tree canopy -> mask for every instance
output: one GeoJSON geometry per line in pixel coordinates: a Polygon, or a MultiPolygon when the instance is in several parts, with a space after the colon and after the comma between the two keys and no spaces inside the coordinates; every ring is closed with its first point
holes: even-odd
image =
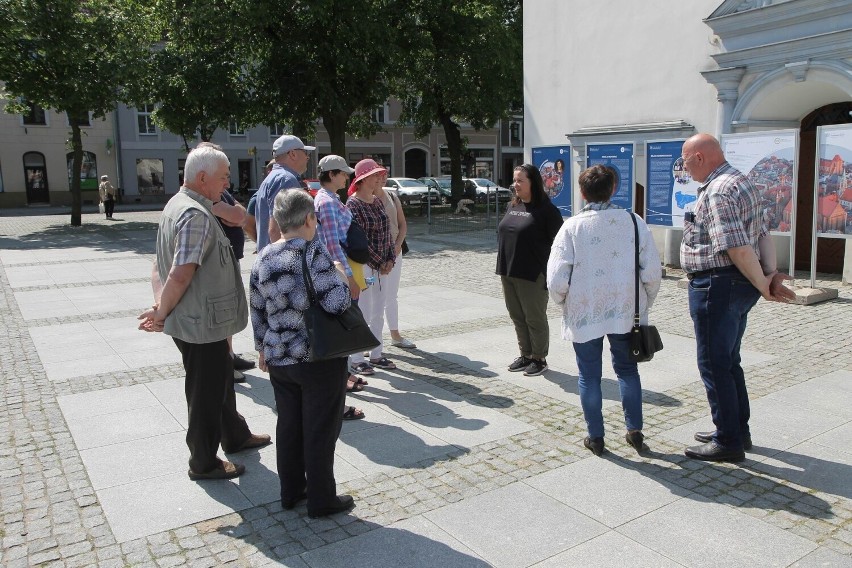
{"type": "Polygon", "coordinates": [[[116,101],[125,98],[123,86],[141,81],[138,63],[148,41],[143,24],[145,13],[132,2],[109,0],[5,0],[0,5],[0,79],[5,85],[5,97],[11,100],[5,110],[10,113],[26,113],[30,104],[67,113],[71,131],[71,143],[74,156],[71,179],[72,205],[71,224],[78,227],[81,223],[80,173],[82,163],[81,122],[87,122],[89,112],[98,119],[113,109],[116,101]]]}

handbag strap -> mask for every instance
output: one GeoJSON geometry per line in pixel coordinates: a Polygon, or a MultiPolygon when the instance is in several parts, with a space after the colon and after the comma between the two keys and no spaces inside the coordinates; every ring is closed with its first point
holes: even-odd
{"type": "Polygon", "coordinates": [[[316,304],[316,293],[309,270],[307,259],[308,242],[306,240],[305,246],[302,252],[303,277],[308,296],[310,306],[316,304]]]}
{"type": "Polygon", "coordinates": [[[635,302],[635,309],[633,326],[635,330],[640,327],[639,298],[639,238],[638,225],[635,216],[631,211],[627,211],[630,216],[634,226],[635,256],[635,264],[634,269],[635,279],[634,294],[635,302]]]}

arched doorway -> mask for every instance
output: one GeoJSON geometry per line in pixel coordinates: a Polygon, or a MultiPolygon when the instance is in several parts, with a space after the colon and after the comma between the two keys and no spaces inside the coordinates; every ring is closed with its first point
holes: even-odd
{"type": "MultiPolygon", "coordinates": [[[[796,243],[796,269],[810,271],[814,191],[814,177],[817,143],[816,130],[818,126],[852,123],[852,102],[841,102],[823,106],[815,110],[803,118],[801,123],[798,161],[796,243]]],[[[845,239],[817,238],[817,272],[842,273],[845,253],[845,239]]]]}
{"type": "Polygon", "coordinates": [[[39,152],[28,152],[23,155],[24,176],[26,187],[27,200],[28,204],[44,204],[49,203],[49,191],[47,174],[44,155],[39,152]]]}
{"type": "Polygon", "coordinates": [[[428,154],[425,150],[418,148],[413,148],[405,151],[405,177],[415,178],[425,177],[427,174],[427,158],[428,154]]]}

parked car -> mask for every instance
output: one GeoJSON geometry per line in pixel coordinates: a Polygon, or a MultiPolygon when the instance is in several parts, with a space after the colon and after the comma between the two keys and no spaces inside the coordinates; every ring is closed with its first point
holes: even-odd
{"type": "Polygon", "coordinates": [[[451,177],[422,177],[417,179],[426,185],[433,192],[439,196],[438,201],[443,205],[450,203],[452,198],[451,185],[451,177]]]}
{"type": "Polygon", "coordinates": [[[434,202],[438,201],[439,197],[432,192],[431,197],[429,189],[424,183],[412,178],[388,178],[383,189],[396,193],[399,198],[401,203],[405,206],[411,206],[424,205],[429,198],[434,202]]]}
{"type": "Polygon", "coordinates": [[[502,187],[491,181],[484,178],[464,178],[466,193],[471,189],[475,191],[477,196],[476,199],[477,203],[484,203],[488,200],[493,201],[496,194],[497,200],[506,202],[512,199],[512,190],[502,187]]]}
{"type": "Polygon", "coordinates": [[[311,196],[314,198],[321,187],[321,185],[318,179],[304,179],[302,181],[311,196]]]}

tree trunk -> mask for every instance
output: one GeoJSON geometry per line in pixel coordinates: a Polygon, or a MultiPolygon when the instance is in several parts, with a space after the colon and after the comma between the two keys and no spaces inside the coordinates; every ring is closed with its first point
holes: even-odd
{"type": "Polygon", "coordinates": [[[331,113],[323,115],[323,124],[329,136],[331,149],[331,154],[335,154],[341,156],[348,162],[346,155],[346,147],[345,143],[346,129],[348,118],[344,113],[331,113]]]}
{"type": "Polygon", "coordinates": [[[72,132],[72,149],[73,155],[71,173],[71,193],[72,197],[71,218],[71,226],[81,226],[82,222],[81,209],[82,202],[81,197],[80,177],[83,153],[82,149],[81,132],[79,124],[79,118],[72,113],[68,113],[70,123],[72,132]]]}
{"type": "Polygon", "coordinates": [[[442,110],[438,112],[439,121],[443,127],[446,139],[451,168],[451,185],[452,203],[455,204],[462,198],[464,191],[462,179],[461,158],[462,160],[462,143],[459,125],[452,120],[448,112],[442,110]]]}

